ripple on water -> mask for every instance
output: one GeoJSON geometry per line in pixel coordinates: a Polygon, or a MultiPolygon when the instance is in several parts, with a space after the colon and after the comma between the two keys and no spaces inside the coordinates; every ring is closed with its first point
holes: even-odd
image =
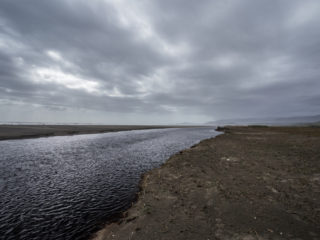
{"type": "Polygon", "coordinates": [[[135,194],[138,190],[138,182],[142,173],[163,163],[168,157],[176,152],[192,145],[203,139],[218,135],[212,128],[186,128],[182,129],[166,129],[131,131],[111,133],[18,140],[0,141],[0,239],[42,239],[85,239],[103,223],[128,207],[135,198],[135,194]]]}

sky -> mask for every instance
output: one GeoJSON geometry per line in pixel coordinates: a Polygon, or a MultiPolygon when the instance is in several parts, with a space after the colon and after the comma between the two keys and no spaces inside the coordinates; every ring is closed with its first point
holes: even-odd
{"type": "Polygon", "coordinates": [[[124,0],[0,0],[0,122],[94,123],[107,124],[152,124],[203,123],[219,119],[263,117],[281,117],[320,114],[320,0],[312,0],[142,0],[136,1],[124,0]]]}

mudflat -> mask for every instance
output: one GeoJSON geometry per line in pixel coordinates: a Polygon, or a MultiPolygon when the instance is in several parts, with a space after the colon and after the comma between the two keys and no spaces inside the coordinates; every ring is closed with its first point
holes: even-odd
{"type": "Polygon", "coordinates": [[[0,140],[14,139],[31,138],[41,137],[56,136],[70,135],[79,134],[86,134],[99,133],[120,131],[131,130],[154,129],[159,128],[163,128],[184,127],[182,126],[172,126],[150,125],[89,125],[0,125],[0,140]]]}
{"type": "Polygon", "coordinates": [[[145,174],[140,182],[141,190],[138,195],[138,199],[119,221],[108,224],[95,236],[94,240],[121,239],[137,239],[141,240],[160,239],[190,239],[194,240],[235,239],[320,239],[320,128],[304,127],[226,127],[222,129],[225,133],[212,139],[202,141],[201,143],[170,158],[164,165],[145,174]]]}

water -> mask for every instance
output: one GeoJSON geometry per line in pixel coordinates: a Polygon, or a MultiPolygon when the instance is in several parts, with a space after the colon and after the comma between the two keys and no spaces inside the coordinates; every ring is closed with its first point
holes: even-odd
{"type": "Polygon", "coordinates": [[[203,139],[218,135],[212,128],[185,128],[181,129],[166,129],[127,131],[114,133],[68,136],[19,140],[0,141],[0,239],[36,239],[42,240],[57,239],[86,239],[109,219],[130,206],[138,189],[138,183],[142,173],[160,165],[173,154],[178,151],[189,147],[203,139]]]}

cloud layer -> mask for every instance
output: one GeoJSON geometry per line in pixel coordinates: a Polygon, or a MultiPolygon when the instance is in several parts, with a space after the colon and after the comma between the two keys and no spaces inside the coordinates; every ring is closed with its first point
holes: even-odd
{"type": "Polygon", "coordinates": [[[1,0],[0,5],[0,121],[86,122],[115,124],[148,123],[204,122],[221,118],[309,115],[320,113],[320,27],[320,3],[316,0],[248,1],[225,0],[209,1],[159,0],[155,1],[95,0],[58,0],[54,1],[32,0],[1,0]]]}

